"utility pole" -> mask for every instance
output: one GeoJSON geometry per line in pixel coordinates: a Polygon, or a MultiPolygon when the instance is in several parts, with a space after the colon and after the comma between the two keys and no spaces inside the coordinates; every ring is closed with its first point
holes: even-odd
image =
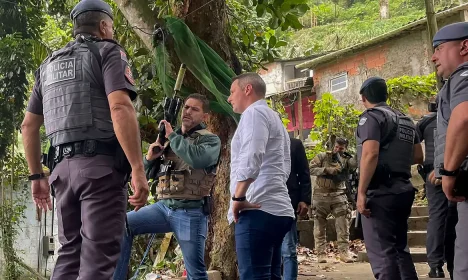
{"type": "MultiPolygon", "coordinates": [[[[425,0],[426,13],[428,29],[429,44],[431,45],[431,48],[434,52],[434,48],[432,46],[432,42],[435,35],[438,30],[437,21],[435,12],[434,7],[434,0],[425,0]]],[[[437,88],[441,90],[442,84],[442,82],[441,77],[439,77],[436,72],[437,88]]],[[[435,65],[434,65],[429,56],[429,62],[432,66],[433,71],[436,71],[435,65]]]]}

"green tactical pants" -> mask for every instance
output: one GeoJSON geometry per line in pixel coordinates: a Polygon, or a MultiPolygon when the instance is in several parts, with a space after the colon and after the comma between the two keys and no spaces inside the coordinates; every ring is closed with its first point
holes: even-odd
{"type": "Polygon", "coordinates": [[[337,237],[338,249],[340,253],[348,252],[349,244],[348,245],[349,237],[349,222],[350,210],[345,193],[343,195],[333,196],[314,195],[313,199],[314,213],[314,232],[315,248],[318,254],[325,254],[326,246],[327,245],[326,238],[327,218],[330,213],[335,217],[335,225],[337,237]]]}

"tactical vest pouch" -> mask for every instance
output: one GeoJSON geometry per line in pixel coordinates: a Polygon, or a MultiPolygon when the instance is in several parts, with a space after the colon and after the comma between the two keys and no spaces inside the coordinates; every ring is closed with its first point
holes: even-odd
{"type": "Polygon", "coordinates": [[[170,173],[166,172],[162,172],[158,174],[158,189],[157,193],[162,194],[169,194],[171,193],[170,186],[171,177],[170,179],[170,173]]]}
{"type": "Polygon", "coordinates": [[[179,193],[180,192],[184,191],[185,186],[184,171],[182,170],[173,170],[175,171],[171,171],[170,182],[170,188],[171,194],[179,193]]]}

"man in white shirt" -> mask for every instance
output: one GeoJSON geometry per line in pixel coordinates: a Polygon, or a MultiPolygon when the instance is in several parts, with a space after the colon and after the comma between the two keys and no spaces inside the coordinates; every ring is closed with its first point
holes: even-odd
{"type": "Polygon", "coordinates": [[[231,144],[231,159],[230,190],[232,198],[228,216],[229,223],[235,222],[235,233],[237,260],[241,280],[254,279],[281,279],[281,250],[282,240],[291,227],[295,216],[288,193],[286,182],[289,176],[291,167],[290,148],[290,140],[286,130],[276,112],[269,108],[264,98],[266,93],[266,84],[257,73],[246,73],[234,78],[231,87],[231,93],[228,100],[232,105],[234,112],[242,114],[239,124],[231,144]]]}

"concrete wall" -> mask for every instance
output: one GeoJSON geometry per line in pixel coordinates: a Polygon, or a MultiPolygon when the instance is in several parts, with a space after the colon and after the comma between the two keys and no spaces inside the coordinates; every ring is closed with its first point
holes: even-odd
{"type": "MultiPolygon", "coordinates": [[[[31,191],[29,185],[25,191],[25,192],[16,194],[16,196],[26,197],[25,219],[23,219],[21,226],[21,230],[18,237],[16,238],[15,247],[19,256],[30,267],[37,271],[38,267],[42,275],[44,275],[44,271],[47,263],[47,275],[50,275],[53,270],[57,257],[57,251],[59,247],[58,237],[57,216],[54,210],[54,225],[53,234],[55,241],[55,254],[46,260],[42,255],[42,248],[40,244],[44,235],[44,212],[42,215],[42,221],[40,222],[36,220],[36,208],[31,198],[31,191]]],[[[51,230],[52,212],[49,210],[46,216],[47,223],[46,227],[47,235],[51,235],[51,230]]],[[[0,254],[0,272],[3,265],[3,259],[2,261],[3,254],[0,254]]]]}
{"type": "MultiPolygon", "coordinates": [[[[431,43],[428,42],[428,35],[425,29],[425,25],[420,28],[405,34],[400,37],[390,39],[387,41],[371,48],[364,49],[346,57],[338,58],[333,61],[314,69],[314,80],[319,98],[321,94],[331,91],[330,84],[330,80],[343,73],[348,73],[348,88],[333,93],[341,102],[348,103],[361,104],[360,100],[359,91],[362,84],[368,77],[377,76],[387,79],[405,75],[411,76],[420,75],[426,75],[432,72],[432,63],[429,62],[432,51],[431,43]]],[[[458,22],[462,20],[463,13],[443,19],[439,23],[439,28],[449,23],[458,22]]]]}
{"type": "Polygon", "coordinates": [[[283,91],[283,82],[284,78],[283,75],[282,64],[279,62],[274,62],[265,65],[266,70],[262,69],[259,71],[259,75],[263,78],[266,84],[267,88],[267,93],[266,95],[267,97],[275,94],[279,92],[283,91]]]}
{"type": "Polygon", "coordinates": [[[298,69],[294,69],[294,66],[303,62],[307,61],[307,59],[298,59],[299,60],[276,61],[278,62],[269,63],[263,66],[268,70],[262,69],[258,71],[259,75],[263,78],[267,86],[267,90],[266,97],[285,91],[285,86],[286,80],[290,81],[296,79],[300,72],[298,69]],[[285,73],[285,68],[288,69],[289,73],[285,73]]]}

